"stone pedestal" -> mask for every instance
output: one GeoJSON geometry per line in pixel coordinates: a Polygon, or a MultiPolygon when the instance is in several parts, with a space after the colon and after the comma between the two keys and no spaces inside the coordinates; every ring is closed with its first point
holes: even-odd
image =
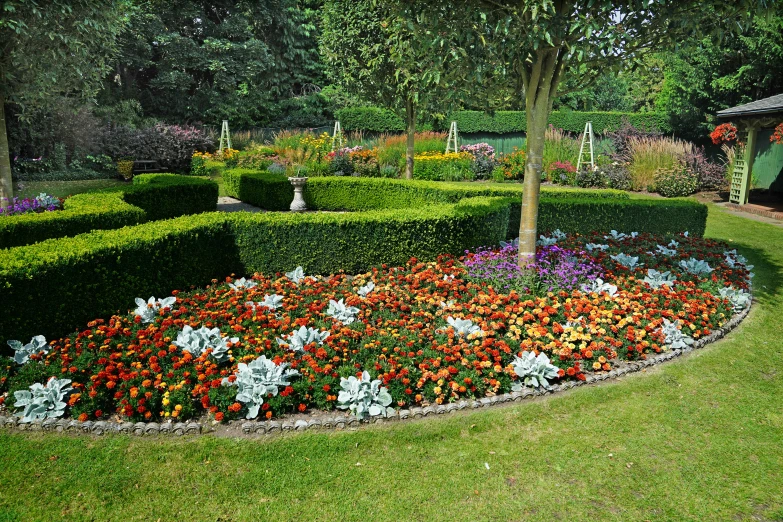
{"type": "Polygon", "coordinates": [[[303,189],[307,181],[308,177],[289,177],[289,180],[294,188],[294,197],[289,209],[293,212],[300,212],[306,210],[306,204],[303,198],[303,189]]]}

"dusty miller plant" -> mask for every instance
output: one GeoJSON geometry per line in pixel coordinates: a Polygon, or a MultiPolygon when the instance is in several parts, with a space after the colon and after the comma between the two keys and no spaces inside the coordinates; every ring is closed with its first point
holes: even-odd
{"type": "Polygon", "coordinates": [[[680,324],[679,320],[672,322],[665,318],[664,317],[661,329],[665,338],[664,344],[673,349],[682,349],[686,348],[694,343],[694,339],[691,337],[683,333],[679,328],[680,324]]]}
{"type": "Polygon", "coordinates": [[[336,320],[346,325],[353,323],[360,311],[359,308],[351,306],[346,306],[342,298],[338,301],[330,300],[328,309],[327,309],[326,314],[336,320]]]}
{"type": "Polygon", "coordinates": [[[21,421],[25,423],[63,416],[67,405],[64,399],[73,391],[70,379],[59,379],[51,378],[45,386],[38,383],[31,385],[29,390],[21,390],[14,393],[16,408],[23,408],[22,412],[16,414],[21,417],[21,421]]]}
{"type": "Polygon", "coordinates": [[[135,301],[137,307],[134,313],[141,318],[141,323],[150,323],[154,322],[155,318],[158,314],[159,310],[172,307],[176,302],[177,298],[173,296],[161,299],[156,299],[154,296],[149,298],[147,302],[140,298],[136,298],[135,301]]]}
{"type": "Polygon", "coordinates": [[[668,271],[662,272],[652,269],[648,269],[647,274],[642,281],[651,287],[657,289],[664,285],[672,288],[677,279],[668,271]]]}
{"type": "Polygon", "coordinates": [[[516,356],[511,363],[513,370],[519,380],[512,385],[512,391],[520,391],[525,387],[543,387],[548,390],[551,387],[548,381],[559,377],[558,368],[550,363],[550,359],[542,352],[537,355],[533,352],[523,351],[522,356],[516,356]]]}
{"type": "Polygon", "coordinates": [[[251,279],[246,279],[243,277],[229,284],[230,288],[235,291],[239,291],[251,289],[258,285],[257,283],[251,279]]]}
{"type": "Polygon", "coordinates": [[[6,342],[14,351],[14,361],[20,365],[26,364],[29,360],[30,356],[42,353],[46,354],[49,350],[45,337],[42,335],[38,335],[33,337],[29,343],[23,345],[19,340],[10,340],[6,342]]]}
{"type": "Polygon", "coordinates": [[[354,376],[341,379],[341,389],[338,395],[338,408],[349,409],[358,419],[363,419],[369,416],[387,416],[392,414],[394,410],[389,406],[393,400],[386,388],[381,386],[382,382],[380,379],[371,380],[369,372],[364,371],[360,380],[354,376]]]}
{"type": "Polygon", "coordinates": [[[724,287],[719,290],[719,294],[723,299],[727,299],[731,304],[734,312],[738,312],[750,306],[752,299],[751,294],[741,289],[737,289],[733,287],[724,287]]]}
{"type": "Polygon", "coordinates": [[[262,355],[248,364],[239,363],[235,374],[236,378],[233,383],[229,378],[223,378],[222,386],[238,386],[236,399],[248,406],[247,419],[252,419],[258,416],[259,410],[264,403],[264,399],[270,395],[276,396],[281,386],[289,386],[291,378],[300,375],[298,371],[288,368],[288,363],[276,364],[262,355]]]}
{"type": "Polygon", "coordinates": [[[293,351],[303,351],[305,346],[312,343],[316,343],[322,345],[327,338],[329,337],[330,333],[329,331],[320,331],[310,327],[301,326],[298,330],[296,330],[291,334],[276,338],[276,341],[281,345],[288,345],[288,348],[293,351]]]}
{"type": "Polygon", "coordinates": [[[220,330],[217,328],[210,329],[204,326],[197,330],[186,324],[182,331],[178,332],[177,339],[172,343],[180,348],[189,352],[195,357],[198,357],[211,348],[211,356],[219,363],[225,362],[230,359],[227,342],[234,344],[239,341],[239,337],[227,338],[222,336],[220,330]]]}
{"type": "Polygon", "coordinates": [[[449,327],[451,327],[456,335],[460,337],[466,338],[470,336],[477,336],[483,333],[480,327],[468,319],[456,319],[448,315],[447,320],[448,326],[438,329],[438,332],[443,333],[447,332],[449,327]]]}

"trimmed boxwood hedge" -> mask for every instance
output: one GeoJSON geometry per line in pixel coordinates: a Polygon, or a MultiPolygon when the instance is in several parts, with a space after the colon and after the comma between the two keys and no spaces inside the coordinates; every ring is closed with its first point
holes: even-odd
{"type": "Polygon", "coordinates": [[[359,271],[384,263],[402,264],[412,257],[431,259],[442,253],[460,254],[464,249],[497,242],[504,238],[508,223],[508,201],[504,198],[471,198],[449,205],[433,205],[403,213],[387,210],[348,214],[290,214],[210,213],[142,224],[117,230],[97,231],[71,238],[52,239],[37,244],[0,251],[0,288],[5,302],[12,303],[0,317],[0,341],[29,338],[34,335],[60,335],[92,319],[126,311],[133,306],[134,297],[164,296],[172,290],[207,284],[213,278],[226,276],[232,273],[279,272],[302,265],[308,273],[328,273],[342,270],[359,271]]]}
{"type": "Polygon", "coordinates": [[[5,248],[30,244],[52,238],[72,236],[94,230],[119,228],[144,222],[216,210],[218,185],[210,180],[171,174],[143,174],[135,177],[132,184],[125,187],[76,195],[65,200],[63,210],[59,211],[6,216],[0,219],[0,248],[5,248]]]}
{"type": "Polygon", "coordinates": [[[284,211],[289,210],[294,193],[293,187],[285,175],[249,169],[228,169],[223,171],[222,175],[226,194],[249,204],[271,211],[284,211]]]}
{"type": "MultiPolygon", "coordinates": [[[[603,132],[616,130],[625,118],[638,128],[666,133],[672,131],[668,117],[661,113],[596,112],[562,111],[553,111],[549,118],[549,123],[570,132],[581,133],[587,121],[591,121],[595,132],[603,132]]],[[[526,131],[526,111],[497,111],[493,113],[478,111],[456,111],[437,126],[438,130],[447,130],[451,121],[457,121],[459,132],[470,133],[493,133],[502,134],[526,131]]],[[[405,130],[405,121],[393,111],[376,107],[357,107],[339,110],[336,114],[344,130],[360,130],[374,132],[401,132],[405,130]]],[[[425,125],[417,130],[428,130],[432,125],[425,125]]]]}

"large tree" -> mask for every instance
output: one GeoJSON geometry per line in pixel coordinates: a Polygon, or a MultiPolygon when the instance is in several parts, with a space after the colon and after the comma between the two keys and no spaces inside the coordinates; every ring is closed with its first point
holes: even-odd
{"type": "MultiPolygon", "coordinates": [[[[581,89],[608,72],[622,68],[648,50],[668,48],[681,42],[707,34],[718,36],[748,19],[751,10],[765,7],[770,3],[764,0],[739,0],[732,2],[721,0],[596,0],[588,2],[581,0],[432,0],[430,11],[420,14],[418,24],[428,24],[432,35],[431,48],[434,54],[463,72],[467,82],[483,82],[489,90],[499,82],[516,86],[518,95],[524,97],[527,122],[527,156],[520,228],[519,263],[523,266],[534,260],[545,128],[554,100],[563,93],[562,88],[567,79],[572,89],[581,89]]],[[[399,0],[401,13],[408,2],[399,0]]]]}
{"type": "Polygon", "coordinates": [[[110,65],[110,60],[114,53],[116,38],[125,23],[129,7],[125,1],[85,0],[5,0],[0,8],[0,198],[12,199],[13,191],[5,112],[5,104],[14,104],[23,119],[28,111],[48,102],[55,95],[86,98],[92,98],[101,87],[101,81],[110,65]]]}
{"type": "Polygon", "coordinates": [[[120,40],[120,50],[102,101],[107,104],[124,99],[139,99],[146,115],[174,122],[209,122],[216,125],[223,119],[229,119],[235,126],[244,127],[268,123],[277,116],[278,102],[318,90],[323,84],[323,73],[317,50],[318,22],[320,4],[317,0],[136,0],[137,8],[120,40]]]}
{"type": "Polygon", "coordinates": [[[389,4],[375,0],[325,0],[322,21],[321,51],[328,75],[337,84],[366,101],[405,113],[407,144],[405,177],[411,179],[413,172],[414,138],[417,117],[421,107],[431,109],[441,106],[440,101],[447,100],[443,87],[448,83],[443,65],[431,55],[427,43],[430,37],[422,32],[417,22],[426,5],[414,2],[398,5],[397,10],[391,9],[389,4]]]}

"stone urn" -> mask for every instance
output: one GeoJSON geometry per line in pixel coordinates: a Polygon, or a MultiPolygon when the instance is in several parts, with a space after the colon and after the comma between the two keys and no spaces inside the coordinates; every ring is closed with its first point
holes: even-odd
{"type": "Polygon", "coordinates": [[[293,212],[300,212],[306,210],[306,204],[303,197],[303,189],[307,181],[308,177],[289,177],[289,180],[294,188],[294,197],[289,209],[293,212]]]}

